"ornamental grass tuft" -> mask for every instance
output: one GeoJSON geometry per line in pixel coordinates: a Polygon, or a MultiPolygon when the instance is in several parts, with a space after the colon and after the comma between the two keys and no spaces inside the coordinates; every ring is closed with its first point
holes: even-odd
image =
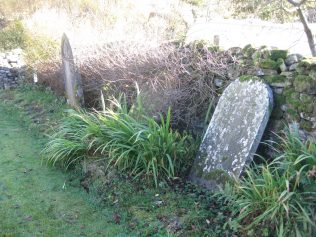
{"type": "Polygon", "coordinates": [[[171,117],[171,109],[169,109],[165,117],[160,114],[159,120],[146,116],[141,107],[141,101],[138,97],[136,104],[129,109],[125,99],[122,97],[118,100],[113,100],[114,109],[107,109],[101,112],[97,111],[92,112],[80,111],[70,111],[68,116],[64,120],[57,131],[50,139],[43,151],[43,156],[46,161],[54,166],[57,162],[66,168],[85,159],[104,159],[107,163],[108,167],[113,167],[135,178],[145,178],[151,181],[157,187],[161,181],[167,181],[173,178],[178,177],[185,172],[192,160],[193,154],[195,153],[196,145],[192,137],[186,133],[182,134],[171,129],[170,123],[171,117]]]}

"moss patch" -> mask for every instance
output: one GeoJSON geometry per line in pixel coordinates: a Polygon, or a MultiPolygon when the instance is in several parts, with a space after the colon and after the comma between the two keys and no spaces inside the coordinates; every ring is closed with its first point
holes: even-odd
{"type": "Polygon", "coordinates": [[[284,113],[281,109],[280,107],[276,107],[272,110],[271,117],[273,119],[277,119],[277,120],[282,118],[284,113]]]}
{"type": "Polygon", "coordinates": [[[284,96],[287,98],[299,99],[299,95],[301,95],[292,88],[286,88],[284,92],[284,96]]]}
{"type": "Polygon", "coordinates": [[[306,58],[299,62],[298,67],[297,65],[296,71],[300,74],[308,75],[310,71],[316,69],[316,58],[314,57],[310,58],[306,58]]]}
{"type": "Polygon", "coordinates": [[[295,78],[294,83],[294,87],[297,92],[307,92],[311,91],[314,86],[316,86],[316,81],[312,81],[314,80],[310,77],[305,75],[299,75],[295,78]]]}
{"type": "Polygon", "coordinates": [[[275,49],[274,50],[270,50],[270,59],[275,60],[275,61],[279,59],[286,59],[288,55],[288,51],[287,50],[283,50],[275,49]]]}
{"type": "Polygon", "coordinates": [[[243,75],[239,77],[239,80],[242,81],[252,81],[261,80],[262,82],[262,79],[256,76],[250,75],[243,75]]]}
{"type": "Polygon", "coordinates": [[[271,69],[278,70],[280,66],[283,63],[279,61],[275,61],[270,59],[263,59],[265,60],[261,60],[258,65],[260,68],[267,69],[271,69]]]}
{"type": "Polygon", "coordinates": [[[306,94],[300,94],[300,100],[301,100],[303,104],[312,104],[316,101],[314,101],[316,97],[316,96],[314,96],[306,94]]]}
{"type": "Polygon", "coordinates": [[[276,107],[278,107],[286,103],[286,97],[284,95],[280,94],[275,94],[274,96],[274,100],[276,107]]]}
{"type": "Polygon", "coordinates": [[[305,130],[311,132],[313,130],[312,126],[313,126],[312,122],[304,120],[303,119],[300,123],[300,127],[305,130]]]}
{"type": "Polygon", "coordinates": [[[314,108],[315,105],[310,103],[304,103],[306,104],[301,103],[298,107],[298,110],[299,112],[303,112],[309,114],[313,112],[314,108]]]}
{"type": "Polygon", "coordinates": [[[228,182],[232,182],[232,178],[229,176],[227,172],[221,169],[216,169],[211,171],[207,173],[205,173],[203,174],[203,178],[206,180],[213,180],[217,183],[219,184],[223,184],[223,185],[228,182]]]}
{"type": "Polygon", "coordinates": [[[277,75],[267,75],[262,78],[269,84],[275,83],[279,83],[286,82],[286,78],[285,76],[277,75]]]}
{"type": "Polygon", "coordinates": [[[297,110],[290,108],[287,110],[288,119],[289,117],[290,121],[299,121],[300,119],[299,112],[298,114],[297,110]]]}
{"type": "Polygon", "coordinates": [[[242,52],[244,56],[249,58],[250,57],[256,52],[256,49],[250,44],[246,45],[242,50],[242,52]]]}

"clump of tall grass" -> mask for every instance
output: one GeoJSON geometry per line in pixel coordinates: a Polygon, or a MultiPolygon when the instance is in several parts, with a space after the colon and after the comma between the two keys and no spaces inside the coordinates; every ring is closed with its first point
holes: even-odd
{"type": "Polygon", "coordinates": [[[51,139],[43,151],[44,158],[51,164],[61,163],[66,168],[82,159],[101,158],[107,162],[109,167],[114,167],[122,172],[126,173],[135,178],[144,178],[148,179],[158,186],[160,181],[166,181],[182,174],[188,166],[194,153],[195,144],[191,136],[186,134],[181,134],[175,131],[170,128],[171,110],[169,109],[165,117],[161,115],[158,121],[151,117],[145,116],[139,106],[133,106],[128,109],[126,99],[112,101],[115,109],[107,109],[101,112],[86,112],[82,111],[78,112],[73,111],[65,120],[51,139]]]}
{"type": "Polygon", "coordinates": [[[297,132],[286,132],[285,136],[281,137],[279,155],[269,164],[261,164],[248,169],[244,177],[236,181],[232,188],[227,186],[221,194],[233,208],[236,219],[235,224],[239,225],[239,229],[244,235],[269,236],[316,236],[316,230],[315,217],[316,211],[316,145],[315,141],[302,141],[297,132]]]}

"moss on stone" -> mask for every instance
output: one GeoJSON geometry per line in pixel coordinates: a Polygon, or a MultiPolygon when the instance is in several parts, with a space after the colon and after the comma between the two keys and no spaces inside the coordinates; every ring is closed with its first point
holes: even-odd
{"type": "Polygon", "coordinates": [[[309,121],[302,119],[300,123],[300,127],[305,130],[309,132],[311,132],[313,129],[313,123],[309,121]]]}
{"type": "Polygon", "coordinates": [[[250,75],[243,75],[239,77],[239,80],[242,81],[253,81],[262,80],[262,79],[256,76],[250,75]]]}
{"type": "Polygon", "coordinates": [[[315,82],[313,84],[313,79],[311,77],[304,75],[297,75],[299,76],[295,77],[294,84],[295,91],[300,92],[306,92],[311,90],[313,85],[315,82]]]}
{"type": "Polygon", "coordinates": [[[280,94],[275,94],[274,97],[274,102],[276,106],[277,107],[282,105],[286,103],[286,97],[284,95],[280,94]]]}
{"type": "Polygon", "coordinates": [[[283,130],[287,127],[287,124],[285,120],[283,119],[279,119],[281,120],[274,120],[272,121],[272,125],[274,129],[272,130],[275,131],[277,133],[281,132],[283,130]]]}
{"type": "Polygon", "coordinates": [[[314,108],[315,105],[311,103],[301,103],[298,107],[298,111],[301,112],[308,114],[313,112],[314,108]]]}
{"type": "Polygon", "coordinates": [[[269,69],[278,70],[280,65],[283,63],[281,62],[280,64],[280,61],[276,61],[269,59],[265,59],[261,60],[258,64],[259,67],[263,69],[269,69]]]}
{"type": "Polygon", "coordinates": [[[286,97],[286,101],[287,105],[289,105],[290,108],[298,109],[302,102],[298,99],[293,98],[289,97],[286,97]]]}
{"type": "Polygon", "coordinates": [[[316,80],[316,69],[313,69],[309,72],[309,76],[314,80],[316,80]]]}
{"type": "Polygon", "coordinates": [[[287,50],[283,50],[275,49],[274,50],[270,50],[270,59],[275,61],[279,59],[286,59],[288,55],[288,51],[287,50]]]}
{"type": "Polygon", "coordinates": [[[281,75],[265,75],[267,76],[263,76],[264,82],[265,80],[268,84],[277,83],[284,82],[286,81],[286,77],[281,75]]]}
{"type": "Polygon", "coordinates": [[[311,72],[309,71],[316,69],[316,58],[314,57],[310,57],[312,58],[306,58],[302,60],[299,62],[297,67],[296,70],[299,74],[307,75],[311,72]]]}
{"type": "Polygon", "coordinates": [[[288,115],[291,121],[299,121],[300,119],[300,117],[298,111],[294,109],[290,108],[287,110],[287,115],[288,115]]]}
{"type": "Polygon", "coordinates": [[[242,50],[243,55],[246,57],[250,58],[253,54],[254,52],[255,54],[256,50],[251,44],[249,44],[245,46],[242,50]]]}
{"type": "Polygon", "coordinates": [[[300,94],[300,100],[301,100],[303,104],[313,104],[315,102],[314,100],[316,99],[316,96],[309,95],[307,94],[302,94],[304,93],[300,94]]]}
{"type": "Polygon", "coordinates": [[[284,112],[282,111],[280,107],[276,107],[272,110],[271,117],[272,119],[277,120],[283,118],[283,116],[284,112]]]}
{"type": "Polygon", "coordinates": [[[203,173],[203,168],[198,165],[194,165],[193,167],[193,171],[196,176],[201,177],[202,177],[203,173]]]}
{"type": "Polygon", "coordinates": [[[287,104],[289,108],[296,109],[301,105],[300,96],[300,94],[293,89],[291,88],[287,89],[284,92],[286,103],[287,104]]]}
{"type": "Polygon", "coordinates": [[[299,99],[300,95],[299,93],[294,90],[294,88],[287,88],[283,91],[285,92],[283,93],[286,98],[288,98],[299,99]]]}
{"type": "Polygon", "coordinates": [[[220,52],[221,50],[222,49],[218,46],[212,45],[214,46],[209,46],[208,49],[210,52],[220,52]]]}
{"type": "Polygon", "coordinates": [[[228,182],[232,182],[232,177],[230,177],[228,173],[224,170],[220,169],[214,169],[207,173],[205,173],[203,174],[203,178],[206,180],[212,180],[216,181],[216,183],[220,184],[224,184],[228,182]]]}

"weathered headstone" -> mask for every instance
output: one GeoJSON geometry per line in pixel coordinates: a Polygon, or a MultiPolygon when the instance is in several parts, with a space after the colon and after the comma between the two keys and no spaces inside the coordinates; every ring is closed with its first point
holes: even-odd
{"type": "Polygon", "coordinates": [[[81,80],[81,76],[80,75],[77,71],[74,62],[74,60],[71,46],[69,42],[68,38],[64,33],[63,35],[61,45],[61,51],[63,70],[65,89],[67,99],[69,104],[74,107],[77,108],[84,104],[84,100],[81,80]]]}
{"type": "Polygon", "coordinates": [[[245,165],[251,161],[256,151],[261,139],[269,118],[273,103],[273,96],[270,87],[259,80],[247,81],[242,82],[237,79],[226,88],[218,103],[205,135],[201,144],[200,149],[190,174],[190,180],[214,191],[231,177],[239,177],[241,174],[245,165]]]}

